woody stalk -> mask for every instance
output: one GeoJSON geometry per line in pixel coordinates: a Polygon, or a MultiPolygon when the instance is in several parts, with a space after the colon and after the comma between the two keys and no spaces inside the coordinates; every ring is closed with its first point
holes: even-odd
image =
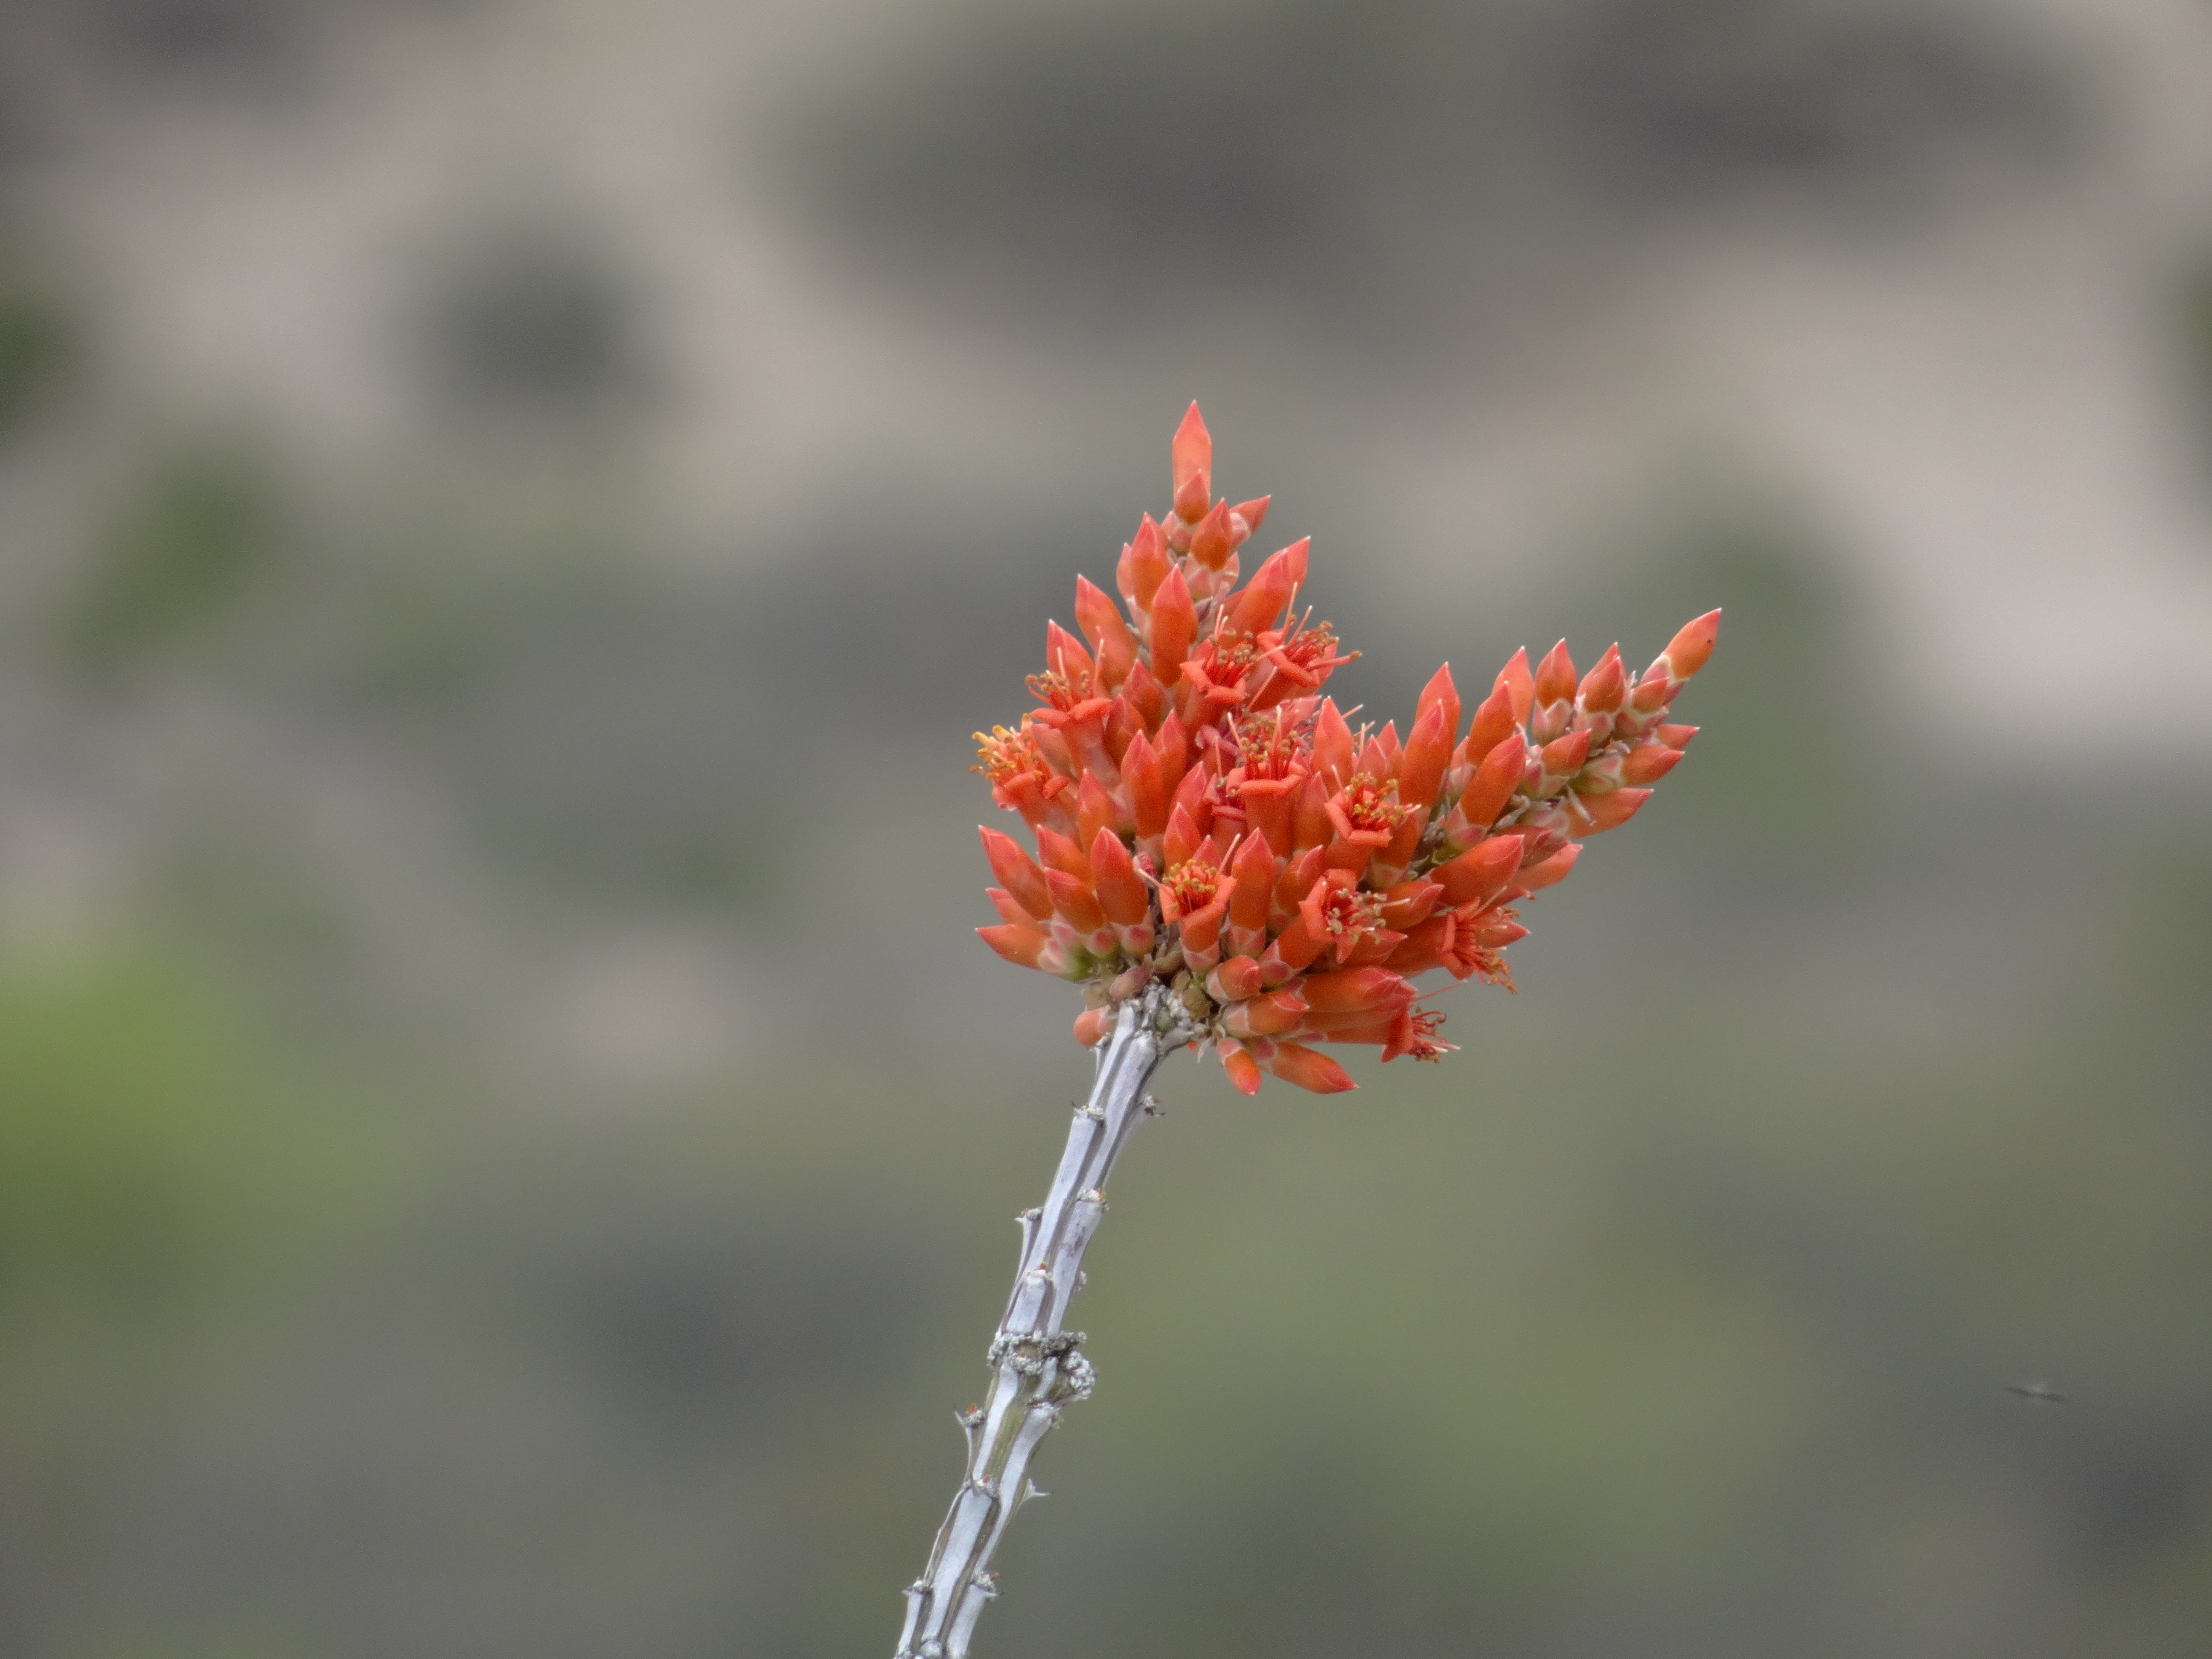
{"type": "Polygon", "coordinates": [[[1146,1086],[1161,1059],[1186,1045],[1214,1051],[1236,1089],[1254,1095],[1267,1076],[1324,1095],[1357,1086],[1324,1045],[1371,1044],[1383,1059],[1441,1060],[1443,1016],[1416,982],[1434,973],[1513,988],[1502,951],[1525,933],[1517,906],[1570,874],[1587,838],[1626,823],[1681,757],[1697,728],[1670,722],[1674,699],[1714,649],[1717,610],[1686,624],[1640,676],[1628,673],[1617,645],[1580,674],[1563,640],[1533,668],[1518,651],[1467,720],[1448,665],[1420,691],[1407,729],[1352,723],[1322,688],[1352,657],[1304,601],[1310,543],[1303,538],[1268,556],[1240,586],[1240,553],[1267,518],[1267,497],[1233,504],[1212,495],[1212,441],[1194,404],[1172,440],[1170,509],[1143,519],[1115,568],[1119,600],[1079,576],[1073,611],[1081,637],[1048,622],[1042,671],[1028,680],[1036,707],[977,739],[994,802],[1024,820],[1036,851],[988,827],[981,830],[999,922],[977,931],[1001,957],[1082,987],[1074,1036],[1094,1054],[1094,1077],[1043,1204],[1024,1213],[1015,1285],[988,1349],[989,1391],[961,1417],[968,1467],[908,1604],[895,1659],[962,1659],[996,1583],[990,1562],[1011,1518],[1032,1495],[1035,1452],[1067,1406],[1090,1395],[1094,1372],[1066,1319],[1115,1160],[1152,1104],[1146,1086]]]}

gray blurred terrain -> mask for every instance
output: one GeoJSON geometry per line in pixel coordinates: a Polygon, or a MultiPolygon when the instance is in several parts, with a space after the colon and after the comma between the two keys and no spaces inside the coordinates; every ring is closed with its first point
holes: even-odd
{"type": "Polygon", "coordinates": [[[1167,495],[1167,435],[1199,397],[1231,496],[1274,492],[1269,537],[1316,536],[1312,595],[1363,656],[1340,687],[1401,719],[1439,658],[1478,690],[1516,644],[1649,658],[1685,617],[1723,605],[1722,648],[1681,705],[1705,734],[1647,811],[1528,908],[1516,995],[1453,994],[1443,1067],[1359,1066],[1357,1096],[1236,1097],[1213,1069],[1171,1062],[1079,1310],[1103,1386],[1051,1446],[978,1651],[1201,1659],[2201,1656],[2212,1618],[2212,13],[2198,0],[1370,0],[1362,6],[367,0],[0,0],[0,1653],[32,1659],[781,1659],[884,1650],[944,1499],[1015,1240],[1085,1073],[1066,990],[989,956],[968,732],[1019,713],[1046,618],[1167,495]]]}

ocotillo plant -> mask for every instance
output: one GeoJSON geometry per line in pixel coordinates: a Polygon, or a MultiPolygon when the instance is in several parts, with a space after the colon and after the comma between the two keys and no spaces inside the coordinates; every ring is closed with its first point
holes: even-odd
{"type": "Polygon", "coordinates": [[[1035,858],[1006,833],[981,830],[999,923],[977,931],[1001,957],[1083,986],[1074,1033],[1097,1066],[1044,1204],[1025,1212],[1016,1284],[988,1351],[989,1393],[959,1419],[968,1436],[968,1467],[921,1577],[910,1586],[896,1659],[961,1659],[995,1583],[989,1564],[1010,1518],[1030,1495],[1033,1455],[1066,1405],[1090,1394],[1094,1374],[1066,1319],[1116,1156],[1152,1103],[1146,1087],[1163,1056],[1191,1043],[1215,1048],[1231,1084],[1249,1096],[1267,1074],[1321,1094],[1353,1089],[1353,1079],[1316,1043],[1376,1044],[1383,1059],[1438,1060],[1451,1048],[1413,981],[1436,969],[1513,988],[1502,951],[1526,933],[1514,906],[1571,872],[1585,837],[1626,823],[1681,757],[1696,728],[1668,723],[1674,697],[1714,649],[1719,611],[1687,623],[1640,677],[1629,675],[1616,645],[1580,676],[1563,640],[1534,669],[1518,651],[1462,730],[1462,702],[1447,665],[1421,690],[1408,731],[1352,724],[1322,688],[1351,654],[1304,604],[1309,541],[1271,554],[1240,587],[1239,550],[1262,524],[1269,501],[1214,499],[1210,435],[1193,404],[1171,443],[1172,506],[1159,522],[1146,515],[1116,566],[1121,603],[1079,576],[1073,610],[1081,638],[1047,623],[1043,671],[1027,682],[1037,704],[1015,726],[976,734],[994,799],[1034,831],[1035,858]]]}

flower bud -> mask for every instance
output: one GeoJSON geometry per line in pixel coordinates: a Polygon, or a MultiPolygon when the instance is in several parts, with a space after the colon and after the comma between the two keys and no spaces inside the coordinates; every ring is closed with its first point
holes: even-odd
{"type": "Polygon", "coordinates": [[[1158,525],[1146,513],[1127,552],[1127,580],[1121,584],[1123,592],[1138,612],[1149,612],[1158,589],[1173,568],[1158,525]]]}
{"type": "Polygon", "coordinates": [[[1190,556],[1210,571],[1222,572],[1234,550],[1230,526],[1230,509],[1225,501],[1216,503],[1191,530],[1190,556]]]}
{"type": "Polygon", "coordinates": [[[1528,720],[1534,701],[1534,680],[1528,661],[1526,648],[1519,648],[1500,672],[1493,689],[1504,689],[1510,696],[1515,724],[1523,724],[1528,720]]]}
{"type": "Polygon", "coordinates": [[[1457,738],[1462,705],[1448,663],[1442,665],[1424,688],[1417,699],[1415,728],[1419,727],[1420,717],[1432,706],[1443,708],[1447,754],[1457,738]]]}
{"type": "Polygon", "coordinates": [[[1568,874],[1581,854],[1582,848],[1580,843],[1570,843],[1542,861],[1520,872],[1516,884],[1531,893],[1556,884],[1568,874]]]}
{"type": "Polygon", "coordinates": [[[1402,1005],[1413,1000],[1415,993],[1411,984],[1399,975],[1382,966],[1365,966],[1307,975],[1300,988],[1310,1009],[1317,1014],[1338,1014],[1402,1005]]]}
{"type": "Polygon", "coordinates": [[[1310,1091],[1326,1094],[1347,1091],[1358,1086],[1338,1062],[1301,1043],[1285,1042],[1277,1044],[1273,1054],[1264,1062],[1267,1069],[1275,1076],[1310,1091]]]}
{"type": "Polygon", "coordinates": [[[1522,848],[1520,838],[1511,836],[1492,837],[1434,871],[1434,878],[1443,884],[1446,901],[1455,906],[1471,902],[1489,902],[1511,882],[1521,864],[1522,848]]]}
{"type": "Polygon", "coordinates": [[[1173,687],[1196,635],[1197,621],[1194,605],[1181,568],[1171,569],[1157,591],[1150,613],[1148,630],[1152,673],[1163,687],[1173,687]]]}
{"type": "Polygon", "coordinates": [[[1310,767],[1312,773],[1324,781],[1328,793],[1342,787],[1353,772],[1353,739],[1348,726],[1332,698],[1322,700],[1315,727],[1310,767]]]}
{"type": "MultiPolygon", "coordinates": [[[[1189,861],[1196,855],[1204,838],[1191,813],[1179,799],[1171,808],[1168,823],[1164,835],[1162,854],[1167,866],[1171,869],[1189,861]]],[[[1203,775],[1194,772],[1188,775],[1186,781],[1192,778],[1202,779],[1203,775]]]]}
{"type": "Polygon", "coordinates": [[[1655,783],[1674,768],[1683,757],[1682,750],[1669,748],[1660,743],[1653,743],[1629,750],[1621,767],[1621,781],[1632,785],[1648,785],[1655,783]]]}
{"type": "Polygon", "coordinates": [[[1237,884],[1231,908],[1231,923],[1242,928],[1265,929],[1268,917],[1270,902],[1279,872],[1279,861],[1263,837],[1248,834],[1239,846],[1231,866],[1237,884]]]}
{"type": "Polygon", "coordinates": [[[1255,995],[1261,988],[1261,972],[1259,962],[1250,956],[1239,955],[1225,960],[1210,972],[1205,980],[1208,994],[1219,1003],[1238,1002],[1255,995]]]}
{"type": "Polygon", "coordinates": [[[1587,757],[1589,746],[1589,734],[1586,732],[1576,732],[1559,738],[1546,744],[1540,752],[1543,769],[1547,777],[1563,779],[1572,776],[1580,770],[1587,757]]]}
{"type": "Polygon", "coordinates": [[[1537,706],[1573,700],[1577,684],[1576,668],[1565,641],[1562,638],[1537,666],[1534,678],[1534,696],[1537,706]]]}
{"type": "Polygon", "coordinates": [[[1115,831],[1102,827],[1097,833],[1091,848],[1093,888],[1106,920],[1119,929],[1148,921],[1151,913],[1151,892],[1137,872],[1126,847],[1115,831]]]}
{"type": "Polygon", "coordinates": [[[1020,967],[1040,968],[1042,957],[1049,938],[1043,929],[1034,925],[1005,924],[975,930],[1000,957],[1020,967]]]}
{"type": "Polygon", "coordinates": [[[1652,792],[1648,788],[1622,788],[1583,799],[1580,811],[1586,821],[1579,827],[1578,834],[1595,835],[1623,824],[1640,809],[1652,792]]]}
{"type": "Polygon", "coordinates": [[[1046,866],[1061,871],[1085,881],[1089,880],[1090,872],[1087,855],[1079,842],[1048,827],[1040,826],[1036,831],[1040,857],[1046,866]]]}
{"type": "Polygon", "coordinates": [[[1452,721],[1455,707],[1439,699],[1427,702],[1420,712],[1397,767],[1398,799],[1402,805],[1425,811],[1437,803],[1453,743],[1452,721]]]}
{"type": "Polygon", "coordinates": [[[1055,912],[1081,934],[1091,934],[1106,927],[1106,917],[1091,885],[1060,870],[1046,870],[1044,875],[1055,912]]]}
{"type": "Polygon", "coordinates": [[[1611,714],[1620,708],[1627,690],[1626,674],[1617,643],[1610,647],[1597,665],[1582,680],[1576,696],[1582,708],[1592,714],[1611,714]]]}
{"type": "Polygon", "coordinates": [[[1254,996],[1249,1000],[1237,1000],[1227,1008],[1222,1022],[1232,1036],[1242,1038],[1274,1036],[1297,1028],[1307,1011],[1305,1003],[1293,990],[1283,988],[1254,996]]]}
{"type": "Polygon", "coordinates": [[[1516,711],[1511,686],[1503,684],[1502,679],[1474,714],[1462,749],[1468,764],[1478,765],[1497,744],[1516,733],[1521,716],[1516,711]]]}
{"type": "Polygon", "coordinates": [[[1097,653],[1097,671],[1101,684],[1109,689],[1121,685],[1136,656],[1136,640],[1114,600],[1086,578],[1078,576],[1074,611],[1079,626],[1097,653]]]}
{"type": "Polygon", "coordinates": [[[1175,434],[1171,445],[1171,474],[1176,512],[1186,523],[1195,523],[1204,514],[1211,496],[1212,441],[1195,401],[1192,402],[1175,434]]]}
{"type": "Polygon", "coordinates": [[[1251,1054],[1241,1043],[1227,1042],[1222,1045],[1222,1062],[1224,1071],[1232,1085],[1247,1097],[1256,1095],[1262,1079],[1259,1066],[1251,1054]]]}
{"type": "Polygon", "coordinates": [[[1662,655],[1668,665],[1669,675],[1677,684],[1689,680],[1705,665],[1715,647],[1722,611],[1717,608],[1687,623],[1674,635],[1662,655]]]}
{"type": "Polygon", "coordinates": [[[1236,598],[1230,611],[1228,627],[1236,633],[1255,634],[1274,627],[1290,603],[1295,586],[1293,550],[1286,548],[1270,556],[1236,598]]]}
{"type": "Polygon", "coordinates": [[[1459,805],[1456,811],[1472,827],[1486,830],[1493,823],[1522,781],[1526,752],[1517,737],[1510,737],[1496,745],[1479,766],[1459,805]]]}
{"type": "Polygon", "coordinates": [[[1012,836],[981,825],[978,830],[993,872],[1033,920],[1041,923],[1052,914],[1053,906],[1042,872],[1012,836]]]}

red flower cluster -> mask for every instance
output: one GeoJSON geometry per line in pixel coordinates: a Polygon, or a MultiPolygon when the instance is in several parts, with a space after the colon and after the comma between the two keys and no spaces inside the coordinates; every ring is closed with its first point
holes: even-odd
{"type": "Polygon", "coordinates": [[[1079,1042],[1098,1042],[1115,1006],[1154,981],[1170,982],[1192,1022],[1218,1043],[1231,1081],[1249,1095],[1266,1072],[1317,1092],[1350,1090],[1353,1080],[1312,1042],[1378,1043],[1384,1057],[1439,1058],[1441,1014],[1419,1006],[1413,979],[1432,969],[1511,986],[1501,951],[1525,933],[1512,904],[1569,873],[1584,837],[1625,823],[1680,757],[1696,728],[1666,723],[1674,696],[1712,653],[1719,611],[1685,626],[1640,678],[1626,672],[1616,645],[1580,677],[1563,640],[1534,668],[1517,652],[1462,732],[1462,704],[1447,665],[1421,691],[1410,730],[1354,728],[1320,688],[1352,654],[1297,604],[1306,577],[1307,539],[1272,554],[1240,589],[1237,551],[1265,519],[1267,497],[1235,505],[1212,497],[1210,436],[1194,404],[1172,441],[1173,506],[1162,524],[1146,514],[1116,568],[1123,608],[1079,577],[1073,607],[1082,639],[1048,623],[1044,672],[1028,681],[1038,703],[1017,726],[976,734],[994,799],[1035,830],[1036,859],[1002,832],[982,830],[1000,923],[978,932],[1005,959],[1086,984],[1087,1009],[1074,1023],[1079,1042]]]}

